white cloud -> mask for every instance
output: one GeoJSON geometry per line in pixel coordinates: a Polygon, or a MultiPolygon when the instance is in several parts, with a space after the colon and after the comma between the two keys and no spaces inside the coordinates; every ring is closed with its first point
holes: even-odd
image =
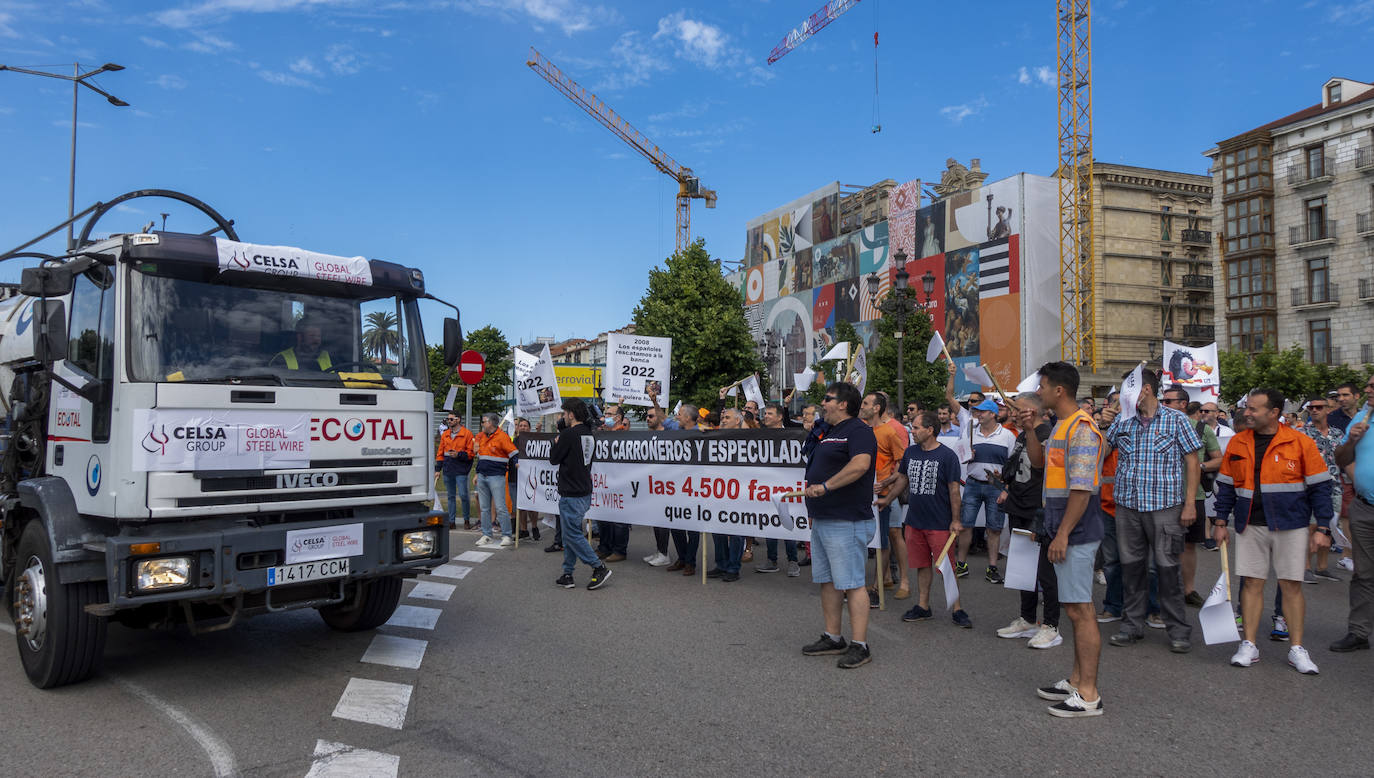
{"type": "Polygon", "coordinates": [[[640,85],[646,83],[654,72],[668,70],[668,62],[645,43],[637,32],[631,31],[622,34],[611,48],[613,72],[601,80],[595,88],[599,90],[617,90],[640,85]]]}
{"type": "Polygon", "coordinates": [[[235,49],[235,44],[230,41],[208,33],[195,32],[196,40],[183,44],[182,48],[199,53],[208,54],[214,54],[235,49]]]}
{"type": "Polygon", "coordinates": [[[321,74],[319,70],[311,61],[308,57],[301,57],[289,64],[289,69],[296,74],[304,76],[320,76],[321,74]]]}
{"type": "Polygon", "coordinates": [[[534,22],[537,30],[547,25],[556,27],[569,36],[593,29],[603,23],[617,19],[618,15],[613,10],[600,6],[587,5],[576,0],[459,0],[457,7],[470,13],[482,13],[498,15],[510,21],[520,18],[526,18],[534,22]]]}
{"type": "Polygon", "coordinates": [[[1032,80],[1030,75],[1026,67],[1023,66],[1019,68],[1017,76],[1017,82],[1022,85],[1029,85],[1032,80]]]}
{"type": "Polygon", "coordinates": [[[163,74],[151,82],[164,89],[170,89],[177,90],[184,89],[189,83],[183,78],[174,74],[163,74]]]}
{"type": "MultiPolygon", "coordinates": [[[[70,129],[72,125],[70,118],[66,119],[57,119],[52,122],[52,126],[66,129],[70,129]]],[[[77,128],[95,128],[99,126],[98,124],[77,120],[77,128]]]]}
{"type": "Polygon", "coordinates": [[[1374,0],[1358,0],[1357,2],[1339,3],[1330,6],[1327,13],[1329,22],[1362,23],[1374,17],[1374,0]]]}
{"type": "Polygon", "coordinates": [[[260,69],[256,71],[261,78],[269,83],[283,86],[309,88],[316,88],[312,82],[298,76],[292,74],[260,69]]]}
{"type": "Polygon", "coordinates": [[[13,14],[4,11],[0,11],[0,37],[13,38],[21,37],[13,27],[14,18],[13,14]]]}
{"type": "Polygon", "coordinates": [[[206,23],[223,20],[237,13],[273,13],[329,7],[352,6],[358,4],[358,0],[204,0],[202,2],[157,12],[153,16],[155,21],[165,26],[179,29],[192,28],[206,23]]]}
{"type": "Polygon", "coordinates": [[[988,101],[981,95],[977,98],[968,102],[956,105],[946,106],[939,109],[939,113],[957,124],[970,116],[977,115],[989,106],[988,101]]]}
{"type": "Polygon", "coordinates": [[[159,49],[164,49],[169,48],[169,45],[164,41],[146,36],[140,36],[140,41],[150,48],[159,49]]]}
{"type": "Polygon", "coordinates": [[[717,26],[687,18],[685,10],[660,18],[654,40],[666,38],[680,43],[679,56],[712,69],[739,61],[741,52],[729,45],[730,38],[717,26]]]}
{"type": "Polygon", "coordinates": [[[146,212],[144,211],[129,205],[127,203],[123,203],[116,206],[114,210],[121,212],[135,214],[143,214],[146,212]]]}
{"type": "Polygon", "coordinates": [[[674,110],[652,114],[647,117],[649,122],[661,122],[679,119],[690,119],[697,118],[705,114],[713,101],[709,100],[684,102],[680,107],[674,110]]]}
{"type": "Polygon", "coordinates": [[[1016,75],[1017,84],[1026,85],[1038,84],[1044,86],[1055,86],[1057,78],[1053,69],[1048,66],[1043,65],[1030,68],[1024,66],[1020,67],[1016,75]]]}
{"type": "Polygon", "coordinates": [[[334,73],[338,75],[354,75],[362,69],[362,63],[358,54],[348,44],[335,44],[330,46],[325,55],[325,59],[334,73]]]}

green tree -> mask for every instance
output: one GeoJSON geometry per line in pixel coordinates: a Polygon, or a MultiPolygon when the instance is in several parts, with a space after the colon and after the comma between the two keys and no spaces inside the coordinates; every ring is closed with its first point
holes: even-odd
{"type": "Polygon", "coordinates": [[[739,291],[727,282],[704,248],[704,240],[698,239],[684,250],[666,258],[663,269],[657,266],[650,270],[647,290],[632,313],[637,335],[673,337],[670,389],[677,400],[713,408],[720,388],[752,373],[765,371],[744,316],[743,300],[739,291]]]}
{"type": "MultiPolygon", "coordinates": [[[[473,416],[487,412],[504,412],[503,401],[510,381],[513,365],[512,348],[502,332],[494,326],[488,325],[466,334],[464,348],[482,353],[486,361],[486,369],[483,379],[473,387],[473,416]]],[[[462,415],[465,402],[465,386],[451,369],[443,365],[442,345],[429,345],[428,350],[431,389],[435,397],[435,410],[442,410],[443,401],[450,386],[455,384],[459,387],[453,409],[462,415]]]]}
{"type": "MultiPolygon", "coordinates": [[[[819,406],[824,397],[828,384],[844,378],[843,373],[848,365],[848,361],[831,360],[826,362],[813,364],[810,368],[818,373],[817,378],[804,394],[806,402],[819,406]]],[[[851,355],[854,354],[861,341],[855,328],[851,322],[837,319],[835,327],[835,341],[831,348],[847,341],[851,355]]],[[[873,386],[873,364],[872,355],[868,356],[868,386],[873,386]]]]}
{"type": "MultiPolygon", "coordinates": [[[[896,339],[895,288],[882,305],[883,315],[876,322],[875,328],[879,334],[878,345],[869,356],[869,387],[889,392],[893,402],[897,402],[896,384],[898,348],[902,348],[903,358],[904,395],[906,402],[918,401],[923,409],[931,409],[944,401],[948,370],[942,357],[933,363],[926,361],[926,350],[934,331],[929,313],[919,308],[907,314],[904,321],[904,337],[896,339]]],[[[905,408],[896,409],[899,414],[905,412],[905,408]]]]}
{"type": "Polygon", "coordinates": [[[395,313],[388,311],[372,311],[365,316],[365,326],[362,338],[363,351],[380,364],[385,364],[390,353],[394,352],[398,354],[401,346],[399,335],[396,329],[398,319],[395,313]]]}
{"type": "Polygon", "coordinates": [[[1295,345],[1281,352],[1270,346],[1255,354],[1239,351],[1223,351],[1218,354],[1221,377],[1221,399],[1227,403],[1233,403],[1254,388],[1274,388],[1283,393],[1286,398],[1300,403],[1310,396],[1323,394],[1341,383],[1351,381],[1360,386],[1371,373],[1371,367],[1367,365],[1357,369],[1346,365],[1314,365],[1307,361],[1303,347],[1295,345]]]}

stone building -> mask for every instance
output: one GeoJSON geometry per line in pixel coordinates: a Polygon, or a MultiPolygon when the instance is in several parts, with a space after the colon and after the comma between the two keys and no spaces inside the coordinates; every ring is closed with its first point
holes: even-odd
{"type": "Polygon", "coordinates": [[[1374,290],[1374,257],[1371,253],[1374,222],[1374,84],[1333,77],[1322,84],[1319,103],[1221,142],[1205,153],[1213,159],[1214,216],[1221,228],[1221,252],[1226,282],[1226,347],[1252,352],[1271,345],[1280,350],[1299,344],[1312,362],[1362,364],[1374,362],[1374,327],[1370,327],[1374,290]]]}

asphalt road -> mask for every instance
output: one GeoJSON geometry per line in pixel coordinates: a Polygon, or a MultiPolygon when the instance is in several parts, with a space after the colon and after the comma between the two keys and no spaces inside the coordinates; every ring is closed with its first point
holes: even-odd
{"type": "MultiPolygon", "coordinates": [[[[1261,664],[1243,671],[1226,664],[1235,644],[1205,647],[1197,629],[1191,655],[1171,655],[1162,630],[1129,649],[1104,644],[1117,625],[1103,625],[1101,684],[1106,714],[1096,719],[1064,720],[1049,717],[1033,689],[1066,676],[1072,658],[1068,644],[1040,652],[993,634],[1016,615],[1017,594],[971,576],[960,583],[975,629],[958,630],[938,608],[935,620],[908,625],[899,619],[906,600],[873,615],[873,663],[853,671],[838,670],[833,657],[804,658],[798,649],[821,631],[819,599],[806,567],[800,579],[755,574],[748,564],[739,583],[701,583],[637,561],[651,551],[652,532],[636,527],[631,536],[631,561],[619,563],[607,587],[595,592],[554,588],[559,558],[532,544],[452,567],[430,599],[405,598],[411,616],[437,617],[433,627],[391,626],[363,635],[331,632],[312,611],[258,618],[229,631],[194,637],[182,632],[136,631],[112,624],[103,669],[90,682],[44,692],[29,686],[12,650],[0,669],[0,686],[10,715],[1,735],[7,775],[235,774],[273,776],[352,774],[418,775],[883,774],[939,771],[960,774],[1322,774],[1363,774],[1370,726],[1365,710],[1374,695],[1374,652],[1336,655],[1324,647],[1345,632],[1346,583],[1307,585],[1309,644],[1322,675],[1302,677],[1285,664],[1287,644],[1260,640],[1261,664]],[[416,668],[361,661],[377,640],[425,650],[416,668]],[[345,691],[371,683],[377,694],[356,696],[345,691]]],[[[1199,582],[1215,582],[1219,555],[1202,553],[1199,582]]],[[[453,534],[453,556],[470,550],[474,533],[453,534]]]]}

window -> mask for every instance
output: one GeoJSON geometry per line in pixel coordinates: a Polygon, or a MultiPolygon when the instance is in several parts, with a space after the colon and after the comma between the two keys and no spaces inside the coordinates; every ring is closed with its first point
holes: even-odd
{"type": "Polygon", "coordinates": [[[1336,83],[1329,84],[1326,89],[1327,93],[1327,103],[1329,104],[1339,102],[1341,101],[1341,86],[1340,82],[1334,82],[1336,83]]]}
{"type": "Polygon", "coordinates": [[[111,289],[115,275],[107,268],[99,265],[74,280],[68,329],[68,363],[84,372],[99,382],[98,394],[93,403],[91,433],[93,442],[104,443],[109,442],[114,375],[114,295],[111,289]]]}
{"type": "Polygon", "coordinates": [[[1225,265],[1227,278],[1228,310],[1239,312],[1258,310],[1272,310],[1276,307],[1275,288],[1274,261],[1272,257],[1254,257],[1227,261],[1225,265]]]}
{"type": "Polygon", "coordinates": [[[1233,317],[1228,319],[1230,349],[1254,353],[1260,351],[1267,345],[1277,345],[1276,332],[1277,328],[1275,316],[1269,315],[1249,316],[1233,317]]]}
{"type": "Polygon", "coordinates": [[[1324,151],[1322,145],[1318,145],[1305,148],[1306,178],[1309,179],[1320,177],[1325,175],[1324,166],[1324,151]]]}
{"type": "Polygon", "coordinates": [[[1330,319],[1321,319],[1308,322],[1309,332],[1309,348],[1312,362],[1318,364],[1332,364],[1332,353],[1330,337],[1330,319]]]}
{"type": "Polygon", "coordinates": [[[1227,203],[1224,209],[1226,246],[1228,253],[1272,247],[1272,201],[1266,197],[1252,197],[1227,203]]]}
{"type": "Polygon", "coordinates": [[[1307,266],[1307,302],[1312,303],[1321,303],[1330,301],[1329,278],[1329,263],[1327,258],[1308,259],[1307,266]]]}
{"type": "Polygon", "coordinates": [[[1161,275],[1161,286],[1166,287],[1173,287],[1173,281],[1171,252],[1161,252],[1161,261],[1160,265],[1161,275]]]}
{"type": "Polygon", "coordinates": [[[1259,144],[1235,152],[1224,154],[1222,160],[1223,192],[1226,196],[1244,193],[1272,186],[1270,152],[1270,147],[1266,144],[1259,144]]]}
{"type": "Polygon", "coordinates": [[[1308,241],[1323,239],[1327,237],[1326,208],[1326,196],[1309,199],[1304,202],[1306,237],[1308,241]]]}
{"type": "Polygon", "coordinates": [[[1160,229],[1160,241],[1171,241],[1172,221],[1171,208],[1168,206],[1161,206],[1160,229]]]}
{"type": "Polygon", "coordinates": [[[1163,296],[1161,299],[1161,324],[1162,336],[1166,338],[1173,336],[1173,309],[1171,296],[1163,296]]]}

